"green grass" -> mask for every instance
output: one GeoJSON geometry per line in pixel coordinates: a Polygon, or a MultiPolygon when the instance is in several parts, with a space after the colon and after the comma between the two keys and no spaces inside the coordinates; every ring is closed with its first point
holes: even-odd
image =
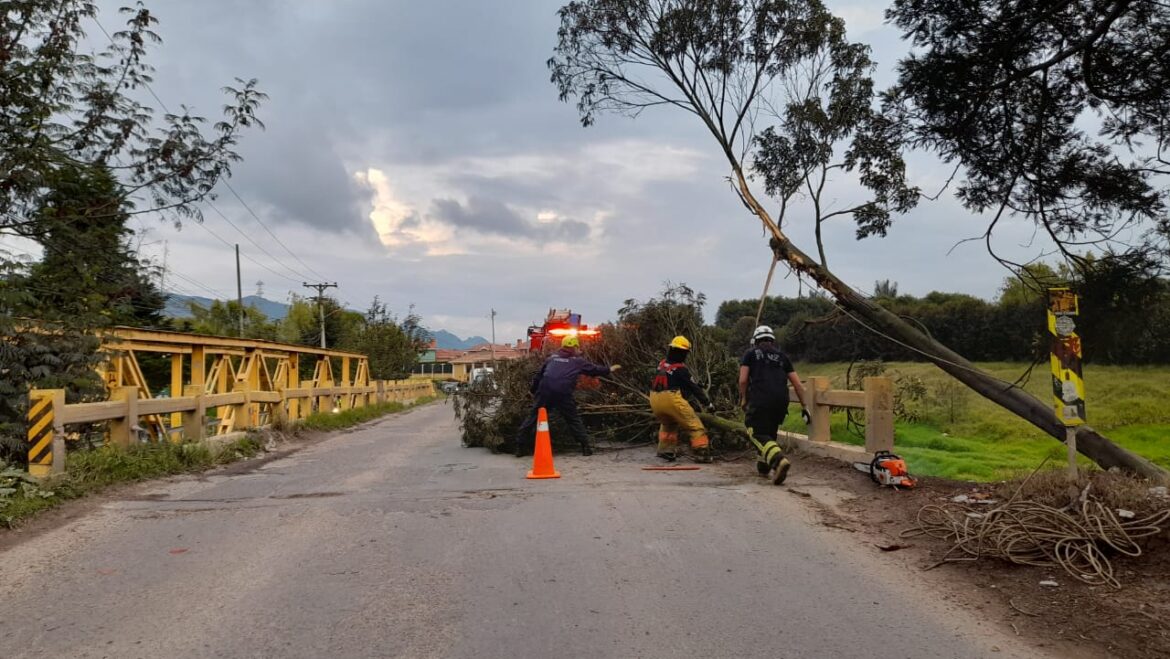
{"type": "Polygon", "coordinates": [[[0,527],[11,527],[43,510],[53,507],[67,500],[77,498],[119,483],[135,482],[175,474],[198,472],[245,457],[254,456],[262,450],[260,441],[250,435],[214,449],[204,444],[142,444],[125,448],[106,446],[97,449],[72,451],[67,458],[68,472],[63,476],[51,479],[35,488],[20,489],[12,495],[0,500],[0,527]]]}
{"type": "MultiPolygon", "coordinates": [[[[896,451],[908,460],[914,473],[963,480],[987,481],[1013,477],[1036,467],[1046,457],[1051,457],[1057,465],[1064,463],[1064,445],[1007,411],[964,388],[948,384],[955,381],[932,365],[915,363],[887,363],[886,376],[920,379],[925,387],[924,399],[909,404],[916,421],[899,420],[896,424],[896,451]]],[[[1089,366],[1085,370],[1089,424],[1112,440],[1166,468],[1170,468],[1170,367],[1089,366]]],[[[802,377],[819,375],[833,378],[833,388],[844,388],[845,364],[810,364],[797,366],[802,377]]],[[[1047,364],[1036,367],[1024,388],[1045,402],[1052,398],[1047,364]]],[[[1026,370],[1026,364],[986,363],[978,366],[1005,380],[1014,381],[1026,370]]],[[[834,413],[831,430],[834,440],[863,445],[863,441],[846,428],[844,412],[834,413]]],[[[784,427],[793,432],[805,431],[798,417],[791,415],[784,427]]]]}
{"type": "MultiPolygon", "coordinates": [[[[58,505],[67,500],[78,498],[116,484],[135,482],[171,475],[200,472],[219,465],[254,456],[262,451],[262,441],[257,437],[249,435],[233,442],[215,447],[201,443],[174,444],[170,443],[134,445],[127,449],[111,446],[90,450],[75,450],[67,455],[67,474],[36,485],[18,485],[12,494],[0,497],[0,528],[10,528],[40,512],[58,505]]],[[[316,414],[307,418],[299,427],[310,430],[338,430],[388,414],[431,402],[436,398],[423,398],[409,405],[394,402],[352,409],[337,413],[316,414]]],[[[0,473],[5,470],[0,463],[0,473]]]]}
{"type": "Polygon", "coordinates": [[[310,415],[299,424],[300,428],[308,430],[329,431],[344,429],[385,415],[398,412],[434,401],[438,397],[423,397],[408,405],[397,402],[390,402],[344,410],[335,413],[329,412],[323,412],[310,415]]]}

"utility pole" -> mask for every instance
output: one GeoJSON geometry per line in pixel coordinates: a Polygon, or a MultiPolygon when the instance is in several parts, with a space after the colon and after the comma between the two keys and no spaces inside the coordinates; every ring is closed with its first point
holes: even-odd
{"type": "Polygon", "coordinates": [[[239,337],[244,338],[244,308],[242,300],[242,289],[239,246],[237,242],[235,245],[236,272],[237,276],[237,300],[239,308],[239,337]]]}
{"type": "Polygon", "coordinates": [[[495,366],[496,358],[495,350],[496,342],[496,338],[494,320],[497,314],[493,307],[491,310],[491,358],[493,363],[493,367],[495,366]]]}
{"type": "Polygon", "coordinates": [[[317,292],[317,301],[319,309],[320,319],[320,346],[322,349],[326,348],[325,317],[323,302],[323,294],[325,289],[330,288],[335,288],[338,286],[336,282],[332,283],[317,283],[311,284],[303,281],[303,287],[315,289],[317,292]]]}

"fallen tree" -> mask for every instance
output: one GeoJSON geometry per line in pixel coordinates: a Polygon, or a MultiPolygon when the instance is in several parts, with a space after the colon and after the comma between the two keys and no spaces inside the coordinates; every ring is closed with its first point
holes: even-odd
{"type": "MultiPolygon", "coordinates": [[[[814,218],[820,261],[809,257],[783,229],[790,202],[801,191],[816,201],[830,173],[851,173],[873,196],[839,214],[854,219],[859,238],[884,235],[893,214],[913,205],[907,200],[898,124],[874,110],[872,82],[865,74],[872,69],[866,47],[846,42],[843,22],[816,0],[580,0],[563,6],[556,50],[548,63],[562,100],[575,99],[584,126],[594,123],[597,113],[618,112],[636,116],[651,107],[672,106],[694,115],[714,139],[729,165],[731,185],[744,205],[762,224],[776,258],[829,293],[843,311],[867,328],[918,353],[973,390],[1062,441],[1065,433],[1049,406],[1012,384],[986,373],[903,318],[898,317],[844,283],[827,267],[821,226],[831,215],[816,205],[814,218]],[[748,182],[754,175],[764,180],[765,190],[779,200],[778,215],[771,215],[748,182]],[[776,124],[766,132],[756,128],[768,118],[776,124]],[[834,148],[846,148],[844,159],[833,160],[834,148]]],[[[1158,481],[1170,481],[1170,475],[1151,462],[1116,445],[1089,426],[1077,430],[1077,449],[1104,468],[1117,467],[1158,481]]]]}
{"type": "MultiPolygon", "coordinates": [[[[657,423],[649,409],[648,386],[672,336],[681,335],[691,338],[694,348],[687,361],[696,379],[708,389],[720,415],[702,414],[717,451],[747,448],[746,429],[738,420],[736,379],[739,365],[720,329],[703,324],[704,296],[683,285],[668,285],[659,297],[643,302],[628,300],[619,312],[617,322],[602,326],[599,340],[584,342],[584,356],[599,363],[623,365],[620,372],[602,379],[582,378],[578,390],[579,407],[594,441],[639,445],[656,441],[657,423]]],[[[497,364],[492,383],[478,382],[456,396],[454,403],[465,446],[484,446],[494,451],[512,451],[516,430],[530,410],[533,398],[528,386],[547,354],[537,354],[497,364]]],[[[555,413],[551,419],[553,444],[573,448],[568,430],[555,413]]]]}

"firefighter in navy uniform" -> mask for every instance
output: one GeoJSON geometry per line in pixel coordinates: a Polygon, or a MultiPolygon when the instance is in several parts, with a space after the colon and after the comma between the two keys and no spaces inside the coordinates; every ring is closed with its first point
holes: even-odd
{"type": "Polygon", "coordinates": [[[539,408],[544,407],[549,413],[557,411],[565,421],[574,437],[580,444],[582,455],[592,455],[587,432],[581,419],[573,395],[580,375],[599,376],[607,375],[620,369],[620,365],[605,366],[592,363],[577,354],[580,343],[577,336],[568,336],[562,341],[561,348],[550,356],[533,379],[530,388],[536,398],[529,416],[521,426],[516,437],[515,456],[520,457],[533,454],[535,439],[534,432],[537,422],[539,408]]]}
{"type": "Polygon", "coordinates": [[[711,403],[705,391],[694,382],[685,364],[691,345],[687,337],[677,336],[670,342],[666,358],[660,362],[653,380],[649,397],[652,411],[660,423],[657,456],[666,460],[675,461],[680,430],[688,434],[695,462],[711,463],[709,440],[706,430],[691,404],[686,400],[686,395],[690,395],[704,408],[711,408],[711,403]]]}
{"type": "Polygon", "coordinates": [[[741,405],[746,411],[745,423],[751,430],[753,435],[764,447],[757,463],[759,474],[765,475],[774,470],[773,482],[777,484],[783,482],[791,465],[777,443],[778,430],[786,418],[789,404],[788,386],[790,382],[802,406],[801,416],[807,425],[811,420],[806,405],[807,400],[799,378],[787,356],[776,347],[774,331],[769,327],[761,325],[753,333],[753,347],[742,357],[738,383],[741,405]]]}

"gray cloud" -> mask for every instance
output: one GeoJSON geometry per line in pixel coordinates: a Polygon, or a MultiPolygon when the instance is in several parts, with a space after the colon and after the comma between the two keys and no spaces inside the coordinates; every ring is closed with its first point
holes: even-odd
{"type": "Polygon", "coordinates": [[[586,223],[568,218],[558,218],[547,221],[531,221],[524,218],[514,209],[497,200],[472,196],[466,206],[453,199],[433,199],[433,217],[456,228],[469,229],[480,233],[541,242],[554,241],[569,242],[583,240],[590,235],[590,227],[586,223]]]}
{"type": "MultiPolygon", "coordinates": [[[[624,298],[653,296],[664,280],[683,281],[707,293],[712,302],[757,296],[771,258],[757,221],[747,214],[726,183],[727,167],[702,127],[685,113],[666,109],[649,111],[636,120],[606,116],[590,129],[581,129],[573,105],[558,102],[545,66],[556,39],[556,10],[568,0],[331,0],[204,0],[200,2],[146,1],[158,17],[164,44],[149,57],[157,70],[153,87],[173,110],[186,103],[214,120],[223,101],[218,88],[239,77],[257,77],[270,98],[259,112],[268,129],[244,134],[233,186],[313,269],[340,283],[339,297],[361,307],[376,294],[398,311],[415,302],[423,315],[471,318],[447,328],[464,334],[489,332],[488,306],[501,311],[500,325],[528,323],[552,306],[577,308],[592,323],[612,318],[624,298]],[[390,237],[401,242],[391,253],[374,237],[370,219],[372,189],[354,182],[355,172],[386,171],[397,202],[390,237]],[[595,149],[633,138],[655,145],[694,150],[709,158],[688,171],[668,169],[672,155],[632,157],[620,149],[595,149]],[[465,231],[487,242],[512,241],[529,254],[474,249],[444,254],[427,252],[427,241],[452,229],[465,231]],[[535,241],[558,243],[557,266],[589,278],[549,277],[548,257],[531,248],[535,241]],[[519,171],[507,166],[479,167],[524,158],[555,160],[557,167],[519,171]],[[562,216],[540,223],[535,214],[545,208],[562,216]]],[[[957,240],[983,231],[980,222],[951,203],[938,202],[897,220],[889,238],[856,243],[846,220],[829,226],[830,261],[848,281],[867,290],[875,279],[895,278],[905,292],[924,293],[934,288],[992,295],[1002,277],[974,247],[946,253],[957,240]]],[[[176,271],[227,291],[235,286],[216,243],[198,230],[171,235],[169,263],[176,271]]],[[[860,35],[875,45],[880,85],[890,81],[893,63],[906,49],[895,31],[885,26],[860,35]]],[[[812,230],[797,211],[786,227],[806,249],[813,244],[812,230]]],[[[116,9],[126,0],[100,0],[102,21],[110,31],[122,27],[116,9]]],[[[795,294],[801,284],[780,270],[772,292],[795,294]]],[[[241,239],[212,215],[207,223],[233,241],[241,239]]],[[[225,193],[219,207],[249,219],[225,193]]],[[[832,0],[834,8],[870,7],[859,0],[832,0]]],[[[275,280],[262,271],[271,297],[278,297],[275,280]]],[[[300,293],[299,280],[281,284],[300,293]]]]}

